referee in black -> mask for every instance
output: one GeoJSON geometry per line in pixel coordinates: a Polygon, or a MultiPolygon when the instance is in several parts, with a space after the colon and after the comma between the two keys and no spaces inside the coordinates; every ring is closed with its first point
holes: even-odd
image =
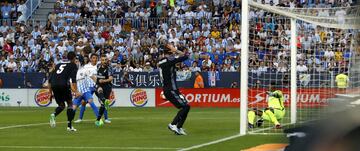
{"type": "Polygon", "coordinates": [[[99,114],[95,123],[97,126],[101,126],[103,122],[101,120],[100,122],[102,115],[103,115],[105,110],[108,110],[110,103],[110,96],[112,91],[112,87],[113,73],[111,66],[108,64],[108,60],[106,55],[101,55],[101,63],[98,69],[96,94],[100,100],[101,106],[99,109],[99,114]]]}
{"type": "Polygon", "coordinates": [[[76,54],[73,52],[69,52],[67,55],[67,60],[68,58],[69,62],[61,63],[57,64],[54,70],[50,73],[49,84],[49,91],[50,95],[54,94],[53,95],[55,99],[58,106],[55,110],[55,112],[50,115],[50,126],[55,128],[56,124],[55,117],[61,113],[65,108],[65,101],[67,104],[67,111],[68,125],[67,130],[70,131],[76,131],[76,129],[72,127],[72,121],[74,117],[75,113],[73,109],[72,108],[72,92],[74,92],[76,97],[82,96],[80,95],[82,94],[78,91],[76,83],[76,76],[78,68],[76,64],[75,65],[76,58],[76,54]],[[71,85],[70,82],[70,78],[71,80],[71,85]]]}
{"type": "Polygon", "coordinates": [[[182,128],[184,123],[186,120],[188,113],[190,110],[190,106],[189,106],[187,101],[183,95],[179,92],[176,81],[176,69],[175,65],[180,62],[182,62],[188,59],[188,56],[183,53],[184,52],[179,51],[172,45],[168,43],[164,44],[166,45],[162,45],[161,44],[160,49],[164,49],[163,50],[165,57],[159,61],[160,73],[163,85],[163,91],[166,98],[169,101],[177,108],[180,109],[177,114],[174,118],[172,122],[168,126],[168,128],[176,134],[179,135],[187,135],[183,128],[182,128]],[[177,56],[179,57],[174,57],[177,56]]]}

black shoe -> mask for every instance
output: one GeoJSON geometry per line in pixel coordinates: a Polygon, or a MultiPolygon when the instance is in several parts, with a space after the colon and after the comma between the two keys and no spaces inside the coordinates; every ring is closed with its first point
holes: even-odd
{"type": "Polygon", "coordinates": [[[248,127],[249,129],[253,129],[254,127],[254,125],[249,123],[248,122],[248,127]]]}
{"type": "Polygon", "coordinates": [[[264,121],[262,120],[264,119],[259,119],[259,121],[258,119],[256,123],[257,127],[261,127],[264,121]]]}

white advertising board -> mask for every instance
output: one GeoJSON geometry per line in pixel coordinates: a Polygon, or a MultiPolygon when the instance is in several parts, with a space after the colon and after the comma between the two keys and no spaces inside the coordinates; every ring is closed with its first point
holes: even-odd
{"type": "MultiPolygon", "coordinates": [[[[57,105],[54,98],[50,100],[49,93],[47,89],[0,89],[0,106],[16,106],[27,107],[56,107],[57,105]]],[[[155,107],[155,89],[142,89],[137,88],[133,89],[113,89],[111,96],[111,102],[112,100],[111,106],[114,107],[155,107]]],[[[93,96],[95,104],[99,106],[98,100],[95,94],[93,96]]]]}

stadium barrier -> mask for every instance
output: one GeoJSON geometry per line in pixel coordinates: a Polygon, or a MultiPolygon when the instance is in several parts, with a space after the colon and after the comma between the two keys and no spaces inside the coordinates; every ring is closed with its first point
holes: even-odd
{"type": "MultiPolygon", "coordinates": [[[[190,105],[194,107],[240,107],[240,90],[232,88],[211,88],[199,89],[185,88],[179,90],[183,93],[184,97],[188,100],[190,105]]],[[[335,96],[336,89],[328,88],[315,89],[309,88],[305,88],[297,90],[300,95],[297,96],[297,106],[301,108],[302,107],[322,107],[328,105],[328,99],[335,96]]],[[[249,88],[249,107],[263,107],[267,106],[267,102],[269,95],[266,93],[268,89],[260,88],[249,88]]],[[[173,105],[168,101],[166,100],[164,96],[161,88],[156,88],[156,107],[170,107],[173,105]]],[[[286,88],[281,89],[284,95],[285,102],[284,105],[289,108],[290,104],[290,89],[286,88]]]]}
{"type": "MultiPolygon", "coordinates": [[[[179,90],[189,102],[191,106],[198,107],[240,107],[240,90],[235,88],[207,88],[203,89],[183,88],[179,90]]],[[[111,96],[111,106],[116,107],[172,107],[172,104],[166,100],[162,92],[162,88],[144,88],[128,88],[126,89],[113,89],[111,96]]],[[[53,107],[57,106],[54,99],[50,100],[49,90],[45,89],[0,89],[0,106],[25,107],[53,107]]],[[[298,90],[299,94],[297,100],[298,107],[320,107],[328,105],[327,100],[335,96],[336,89],[326,88],[318,89],[304,88],[298,90]]],[[[268,90],[261,88],[253,88],[248,91],[250,96],[249,104],[251,107],[262,106],[266,106],[268,96],[266,92],[268,90]]],[[[281,90],[284,92],[285,106],[289,106],[290,98],[289,96],[290,90],[286,88],[281,90]]],[[[94,99],[97,105],[99,105],[97,97],[94,95],[94,99]]]]}
{"type": "MultiPolygon", "coordinates": [[[[54,99],[51,100],[48,89],[0,89],[0,106],[23,107],[56,107],[57,105],[54,99]]],[[[129,88],[131,89],[113,89],[111,96],[111,106],[116,107],[155,107],[155,89],[129,88]]],[[[94,101],[96,105],[100,105],[96,96],[94,94],[94,101]]]]}

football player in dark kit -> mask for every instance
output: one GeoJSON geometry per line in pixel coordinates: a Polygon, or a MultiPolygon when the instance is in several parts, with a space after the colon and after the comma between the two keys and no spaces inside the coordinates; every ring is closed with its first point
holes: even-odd
{"type": "Polygon", "coordinates": [[[55,112],[50,115],[50,126],[55,128],[56,124],[55,117],[61,113],[65,108],[65,101],[67,104],[67,111],[68,125],[67,130],[70,131],[76,131],[76,130],[72,125],[72,121],[74,117],[75,113],[73,109],[72,108],[72,92],[76,94],[74,95],[77,97],[81,96],[81,93],[78,91],[76,83],[77,66],[75,63],[76,59],[76,55],[74,52],[70,52],[67,54],[67,58],[69,62],[57,64],[54,70],[50,75],[49,82],[49,91],[50,95],[54,94],[53,95],[55,99],[58,106],[55,110],[55,112]],[[71,85],[70,82],[70,78],[71,80],[71,85]]]}
{"type": "Polygon", "coordinates": [[[168,125],[169,130],[173,131],[175,134],[180,135],[187,135],[183,128],[182,128],[185,121],[190,110],[190,106],[189,106],[187,101],[183,95],[179,92],[176,81],[176,74],[175,65],[188,59],[188,56],[183,53],[184,52],[179,51],[172,45],[168,43],[165,44],[160,46],[160,51],[162,48],[165,56],[165,57],[159,61],[160,73],[163,85],[163,90],[165,98],[173,104],[176,108],[180,109],[177,114],[174,118],[172,122],[168,125]],[[178,56],[177,58],[174,56],[178,56]]]}
{"type": "Polygon", "coordinates": [[[95,92],[99,99],[101,104],[101,106],[99,110],[99,114],[95,123],[96,126],[100,126],[104,123],[103,122],[101,119],[102,116],[105,110],[108,110],[110,103],[109,99],[112,91],[112,87],[113,73],[111,66],[108,64],[108,60],[106,56],[107,55],[102,55],[101,58],[101,64],[98,68],[97,81],[97,88],[96,92],[95,92]]]}

